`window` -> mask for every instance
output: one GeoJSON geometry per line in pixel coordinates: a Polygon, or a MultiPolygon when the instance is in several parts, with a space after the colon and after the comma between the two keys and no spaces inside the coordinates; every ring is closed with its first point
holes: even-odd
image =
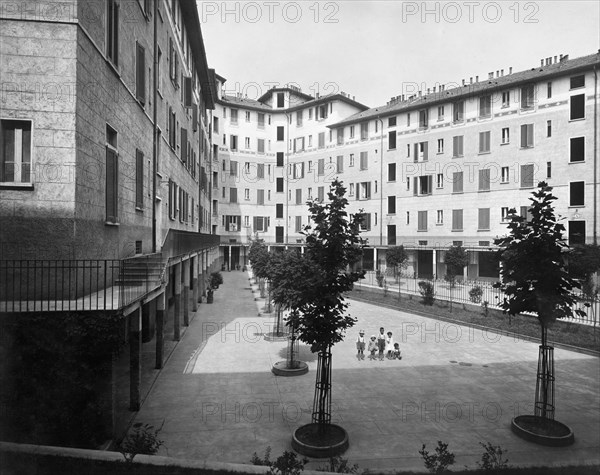
{"type": "Polygon", "coordinates": [[[108,0],[107,3],[106,30],[106,56],[114,66],[118,66],[119,54],[119,14],[120,6],[118,0],[108,0]]]}
{"type": "Polygon", "coordinates": [[[236,161],[231,160],[230,163],[230,176],[238,176],[238,162],[236,161]]]}
{"type": "Polygon", "coordinates": [[[355,126],[353,125],[351,126],[350,127],[350,139],[353,139],[355,136],[355,126]]]}
{"type": "Polygon", "coordinates": [[[338,173],[342,173],[343,171],[343,157],[342,155],[338,155],[336,159],[336,172],[338,173]]]}
{"type": "Polygon", "coordinates": [[[586,237],[585,230],[585,221],[581,220],[576,221],[569,221],[568,225],[569,241],[569,245],[585,244],[586,237]]]}
{"type": "Polygon", "coordinates": [[[396,197],[394,196],[388,196],[388,214],[395,214],[396,212],[396,197]]]}
{"type": "Polygon", "coordinates": [[[419,110],[419,127],[420,129],[424,129],[428,128],[428,109],[421,109],[423,110],[419,110]]]}
{"type": "Polygon", "coordinates": [[[324,132],[320,132],[318,136],[318,148],[320,149],[325,147],[325,134],[324,132]]]}
{"type": "Polygon", "coordinates": [[[230,120],[231,124],[237,124],[238,122],[238,111],[239,110],[231,108],[230,120]]]}
{"type": "Polygon", "coordinates": [[[251,120],[251,113],[249,111],[245,111],[245,120],[248,124],[251,120]]]}
{"type": "Polygon", "coordinates": [[[489,153],[490,151],[490,131],[485,131],[487,132],[480,132],[479,135],[479,153],[489,153]]]}
{"type": "Polygon", "coordinates": [[[319,120],[326,119],[328,116],[328,108],[326,103],[325,105],[318,106],[318,118],[319,120]]]}
{"type": "Polygon", "coordinates": [[[220,133],[219,132],[219,118],[217,117],[213,117],[213,132],[216,134],[220,133]]]}
{"type": "MultiPolygon", "coordinates": [[[[307,191],[307,199],[310,200],[312,199],[312,187],[309,187],[307,191]]],[[[352,183],[351,185],[351,189],[353,187],[352,183]]]]}
{"type": "Polygon", "coordinates": [[[324,171],[325,163],[323,158],[318,160],[317,170],[317,174],[322,176],[323,174],[324,176],[324,171]]]}
{"type": "Polygon", "coordinates": [[[300,137],[293,140],[293,152],[295,153],[304,151],[305,147],[305,137],[300,137]]]}
{"type": "Polygon", "coordinates": [[[395,182],[396,180],[396,165],[395,163],[392,163],[388,164],[388,181],[391,182],[395,182]]]}
{"type": "Polygon", "coordinates": [[[510,215],[509,211],[510,211],[509,207],[502,207],[501,210],[501,216],[502,222],[505,222],[510,220],[510,215]]]}
{"type": "Polygon", "coordinates": [[[574,182],[569,182],[569,195],[570,197],[569,206],[576,206],[580,207],[585,206],[585,199],[584,195],[585,183],[584,181],[578,181],[574,182]]]}
{"type": "Polygon", "coordinates": [[[359,200],[367,200],[371,198],[371,182],[361,182],[363,183],[358,183],[356,187],[356,199],[359,200]]]}
{"type": "Polygon", "coordinates": [[[506,128],[502,128],[502,144],[508,144],[510,141],[510,130],[507,126],[506,128]]]}
{"type": "Polygon", "coordinates": [[[409,113],[407,113],[407,127],[410,127],[411,121],[411,114],[409,113]]]}
{"type": "Polygon", "coordinates": [[[436,176],[436,186],[438,189],[442,189],[444,184],[444,177],[443,173],[438,173],[436,176]]]}
{"type": "Polygon", "coordinates": [[[521,127],[521,148],[530,148],[534,146],[533,130],[533,124],[522,124],[521,127]]]}
{"type": "Polygon", "coordinates": [[[577,162],[581,162],[585,161],[585,137],[570,138],[570,162],[572,163],[577,162]]]}
{"type": "Polygon", "coordinates": [[[265,201],[265,197],[264,190],[262,189],[258,189],[257,192],[257,205],[264,205],[265,201]]]}
{"type": "Polygon", "coordinates": [[[324,200],[324,194],[325,196],[324,188],[323,186],[319,186],[317,192],[317,199],[321,202],[325,201],[324,200]]]}
{"type": "Polygon", "coordinates": [[[277,141],[283,141],[284,139],[284,127],[282,126],[277,126],[277,141]]]}
{"type": "Polygon", "coordinates": [[[436,219],[436,224],[438,225],[442,225],[444,217],[443,216],[443,210],[437,210],[436,219]]]}
{"type": "Polygon", "coordinates": [[[528,206],[521,206],[520,209],[520,216],[524,218],[528,222],[530,222],[532,218],[531,208],[528,206]]]}
{"type": "Polygon", "coordinates": [[[364,151],[362,152],[360,152],[360,170],[366,170],[368,167],[368,152],[364,151]]]}
{"type": "Polygon", "coordinates": [[[351,183],[349,186],[349,196],[354,196],[354,193],[355,187],[354,183],[351,183]]]}
{"type": "Polygon", "coordinates": [[[581,119],[585,118],[585,94],[580,94],[576,95],[570,97],[570,120],[574,120],[581,119]]]}
{"type": "Polygon", "coordinates": [[[525,110],[532,109],[534,106],[535,100],[535,96],[534,85],[526,85],[521,88],[521,109],[525,110]]]}
{"type": "Polygon", "coordinates": [[[339,145],[343,145],[344,141],[344,129],[342,128],[338,128],[337,131],[336,136],[337,134],[337,144],[339,145]]]}
{"type": "Polygon", "coordinates": [[[509,167],[507,166],[505,166],[501,168],[501,183],[508,183],[509,181],[509,167]]]}
{"type": "Polygon", "coordinates": [[[390,245],[396,245],[396,225],[387,225],[387,244],[390,245]]]}
{"type": "Polygon", "coordinates": [[[118,190],[119,192],[118,168],[117,132],[108,125],[106,127],[106,180],[105,184],[106,202],[106,221],[112,223],[118,223],[118,190]]]}
{"type": "Polygon", "coordinates": [[[442,121],[444,118],[444,106],[438,106],[438,121],[442,121]]]}
{"type": "Polygon", "coordinates": [[[296,233],[300,233],[302,230],[302,216],[296,216],[295,219],[295,231],[296,233]]]}
{"type": "Polygon", "coordinates": [[[552,96],[552,82],[548,82],[547,85],[547,98],[551,98],[552,96]]]}
{"type": "Polygon", "coordinates": [[[141,210],[143,207],[144,192],[143,194],[144,172],[143,168],[144,164],[144,155],[142,151],[136,148],[136,180],[135,184],[136,208],[141,210]]]}
{"type": "Polygon", "coordinates": [[[521,188],[532,188],[534,185],[534,164],[529,164],[527,165],[521,165],[521,188]]]}
{"type": "Polygon", "coordinates": [[[368,122],[364,122],[360,124],[361,130],[361,140],[367,140],[369,135],[369,124],[368,122]]]}
{"type": "Polygon", "coordinates": [[[250,149],[250,139],[249,137],[245,137],[245,148],[246,150],[250,149]]]}
{"type": "Polygon", "coordinates": [[[427,231],[427,211],[418,211],[418,226],[417,230],[420,231],[427,231]]]}
{"type": "Polygon", "coordinates": [[[438,139],[437,144],[437,152],[438,154],[442,154],[444,151],[444,139],[438,139]]]}
{"type": "MultiPolygon", "coordinates": [[[[32,170],[32,159],[31,155],[32,149],[32,122],[27,120],[0,120],[0,183],[32,183],[31,168],[32,170]]],[[[116,131],[115,133],[115,148],[116,146],[116,131]]]]}
{"type": "Polygon", "coordinates": [[[353,167],[354,165],[355,160],[354,159],[354,154],[350,154],[349,163],[349,167],[353,167]]]}
{"type": "Polygon", "coordinates": [[[464,121],[464,101],[458,101],[453,104],[453,122],[455,123],[459,123],[464,121]]]}
{"type": "Polygon", "coordinates": [[[300,205],[303,204],[302,197],[302,189],[296,189],[296,204],[300,205]]]}
{"type": "Polygon", "coordinates": [[[397,117],[393,116],[395,117],[389,117],[388,120],[388,127],[396,127],[397,117]]]}
{"type": "Polygon", "coordinates": [[[489,118],[491,117],[491,95],[488,95],[480,97],[479,102],[479,117],[480,119],[489,118]]]}
{"type": "Polygon", "coordinates": [[[284,181],[283,177],[277,177],[276,180],[276,192],[280,193],[284,192],[284,181]]]}
{"type": "Polygon", "coordinates": [[[145,50],[143,46],[136,42],[136,98],[141,104],[145,104],[145,94],[146,84],[145,77],[146,70],[145,63],[145,50]]]}
{"type": "Polygon", "coordinates": [[[257,127],[261,129],[264,129],[265,125],[265,114],[263,113],[257,113],[257,127]]]}
{"type": "Polygon", "coordinates": [[[277,108],[284,108],[285,106],[285,94],[282,92],[278,92],[277,95],[277,108]]]}
{"type": "Polygon", "coordinates": [[[277,203],[276,206],[276,218],[279,219],[283,218],[284,212],[283,214],[284,207],[283,203],[277,203]]]}
{"type": "Polygon", "coordinates": [[[292,173],[293,171],[292,175],[293,179],[300,179],[304,178],[304,162],[299,162],[301,163],[297,163],[293,164],[292,173]]]}
{"type": "Polygon", "coordinates": [[[237,195],[237,188],[232,188],[234,187],[230,188],[230,203],[236,203],[238,202],[237,195]]]}
{"type": "Polygon", "coordinates": [[[253,217],[253,226],[254,232],[266,232],[268,228],[268,217],[253,217]]]}
{"type": "Polygon", "coordinates": [[[433,175],[423,175],[425,176],[414,177],[413,195],[417,196],[418,195],[428,195],[432,193],[433,175]]]}
{"type": "Polygon", "coordinates": [[[547,178],[551,178],[552,176],[552,170],[551,163],[550,161],[546,163],[546,176],[547,178]]]}
{"type": "Polygon", "coordinates": [[[239,150],[238,149],[238,137],[235,135],[230,135],[230,150],[235,151],[239,150]]]}
{"type": "Polygon", "coordinates": [[[241,225],[241,216],[238,216],[229,215],[225,216],[225,221],[226,231],[231,232],[236,232],[240,231],[241,225]]]}
{"type": "Polygon", "coordinates": [[[549,120],[547,122],[547,137],[551,137],[552,135],[552,122],[553,121],[549,120]]]}
{"type": "Polygon", "coordinates": [[[490,209],[488,208],[479,208],[478,211],[478,230],[481,231],[489,231],[490,229],[490,209]]]}
{"type": "Polygon", "coordinates": [[[462,231],[463,229],[463,210],[461,209],[453,209],[452,212],[452,231],[462,231]]]}
{"type": "Polygon", "coordinates": [[[486,169],[479,170],[479,191],[489,191],[490,189],[490,168],[486,169]]]}
{"type": "Polygon", "coordinates": [[[260,154],[264,154],[265,152],[265,143],[264,139],[257,139],[257,152],[260,154]]]}
{"type": "Polygon", "coordinates": [[[460,172],[454,172],[453,175],[453,193],[462,193],[463,191],[463,173],[462,171],[460,172]]]}
{"type": "Polygon", "coordinates": [[[410,223],[410,212],[408,211],[406,211],[406,225],[409,225],[410,223]]]}
{"type": "Polygon", "coordinates": [[[453,139],[453,158],[462,157],[463,155],[463,150],[464,136],[454,136],[453,139]]]}
{"type": "Polygon", "coordinates": [[[276,166],[279,167],[283,167],[284,165],[284,153],[282,152],[277,152],[276,155],[276,166]]]}
{"type": "Polygon", "coordinates": [[[570,89],[574,89],[582,87],[586,86],[585,85],[585,75],[580,75],[578,76],[574,76],[570,78],[570,89]]]}
{"type": "Polygon", "coordinates": [[[247,187],[244,191],[244,198],[246,201],[250,200],[250,191],[247,187]]]}
{"type": "Polygon", "coordinates": [[[506,91],[502,93],[502,108],[506,108],[510,106],[510,92],[508,91],[506,91]]]}
{"type": "Polygon", "coordinates": [[[423,161],[427,161],[428,159],[428,142],[419,142],[421,143],[416,143],[414,146],[414,155],[413,160],[414,162],[423,161]]]}
{"type": "Polygon", "coordinates": [[[391,131],[389,132],[388,133],[388,149],[391,150],[396,149],[396,137],[397,139],[396,133],[395,131],[391,131]]]}

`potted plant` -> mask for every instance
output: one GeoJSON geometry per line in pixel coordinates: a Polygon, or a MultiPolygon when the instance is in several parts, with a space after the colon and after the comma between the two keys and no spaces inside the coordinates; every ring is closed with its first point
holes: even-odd
{"type": "Polygon", "coordinates": [[[223,282],[223,278],[220,272],[214,272],[210,274],[208,283],[207,292],[207,303],[213,303],[214,296],[214,292],[223,282]]]}

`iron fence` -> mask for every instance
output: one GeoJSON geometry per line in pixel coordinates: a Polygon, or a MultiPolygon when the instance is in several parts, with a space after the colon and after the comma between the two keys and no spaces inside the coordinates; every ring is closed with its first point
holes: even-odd
{"type": "MultiPolygon", "coordinates": [[[[359,289],[364,286],[384,289],[388,292],[415,295],[420,295],[419,281],[429,281],[433,286],[435,299],[450,302],[483,305],[485,301],[489,307],[498,309],[506,296],[500,289],[494,287],[495,281],[469,280],[457,279],[454,285],[444,279],[432,278],[420,278],[412,274],[401,273],[396,280],[390,268],[378,278],[377,272],[367,272],[364,279],[360,280],[355,286],[359,289]]],[[[599,324],[600,306],[600,299],[598,295],[590,296],[585,294],[578,289],[575,293],[578,302],[574,305],[571,321],[595,326],[599,324]],[[574,312],[578,309],[586,312],[585,317],[580,317],[574,312]]]]}
{"type": "Polygon", "coordinates": [[[117,310],[141,298],[162,284],[165,279],[165,265],[160,254],[154,254],[122,259],[40,260],[0,260],[0,312],[72,311],[95,310],[117,310]]]}

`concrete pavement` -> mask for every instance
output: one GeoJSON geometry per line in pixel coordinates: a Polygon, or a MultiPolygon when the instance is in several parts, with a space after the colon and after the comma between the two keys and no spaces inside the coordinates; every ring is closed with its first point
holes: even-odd
{"type": "MultiPolygon", "coordinates": [[[[483,452],[479,442],[488,442],[506,449],[510,465],[556,465],[580,463],[599,463],[600,431],[600,363],[598,358],[559,349],[555,349],[556,373],[556,419],[570,426],[575,434],[575,445],[562,448],[548,448],[524,441],[510,431],[510,421],[515,415],[532,413],[538,347],[533,343],[358,302],[351,302],[349,312],[359,320],[344,341],[333,348],[333,419],[349,432],[350,447],[344,456],[364,469],[425,470],[418,451],[424,443],[431,452],[440,440],[449,443],[449,450],[456,454],[456,468],[475,467],[483,452]],[[380,326],[392,331],[402,350],[403,360],[370,361],[357,359],[354,341],[360,328],[365,329],[367,336],[377,333],[380,326]]],[[[255,301],[246,272],[225,272],[225,282],[215,294],[214,304],[201,304],[185,334],[156,380],[135,421],[158,425],[165,421],[160,437],[165,443],[159,454],[190,459],[248,463],[253,453],[263,454],[266,447],[271,446],[274,457],[291,448],[291,435],[295,428],[310,421],[314,384],[316,357],[301,344],[301,357],[311,368],[307,375],[291,378],[274,376],[270,371],[272,364],[285,358],[286,342],[266,342],[262,334],[273,330],[273,316],[257,316],[262,303],[255,301]]],[[[318,460],[308,466],[313,468],[322,465],[318,460]]]]}

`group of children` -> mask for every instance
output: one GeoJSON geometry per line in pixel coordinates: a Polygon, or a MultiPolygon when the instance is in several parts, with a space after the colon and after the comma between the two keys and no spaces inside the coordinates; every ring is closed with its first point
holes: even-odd
{"type": "MultiPolygon", "coordinates": [[[[369,358],[371,360],[384,360],[384,355],[389,359],[402,359],[402,358],[398,342],[394,343],[391,330],[385,333],[384,327],[381,327],[379,336],[372,335],[368,343],[367,351],[370,353],[369,358]],[[376,356],[376,351],[379,354],[376,356]]],[[[357,358],[360,360],[365,360],[364,351],[366,347],[365,334],[364,330],[360,330],[356,343],[357,351],[357,358]]]]}

